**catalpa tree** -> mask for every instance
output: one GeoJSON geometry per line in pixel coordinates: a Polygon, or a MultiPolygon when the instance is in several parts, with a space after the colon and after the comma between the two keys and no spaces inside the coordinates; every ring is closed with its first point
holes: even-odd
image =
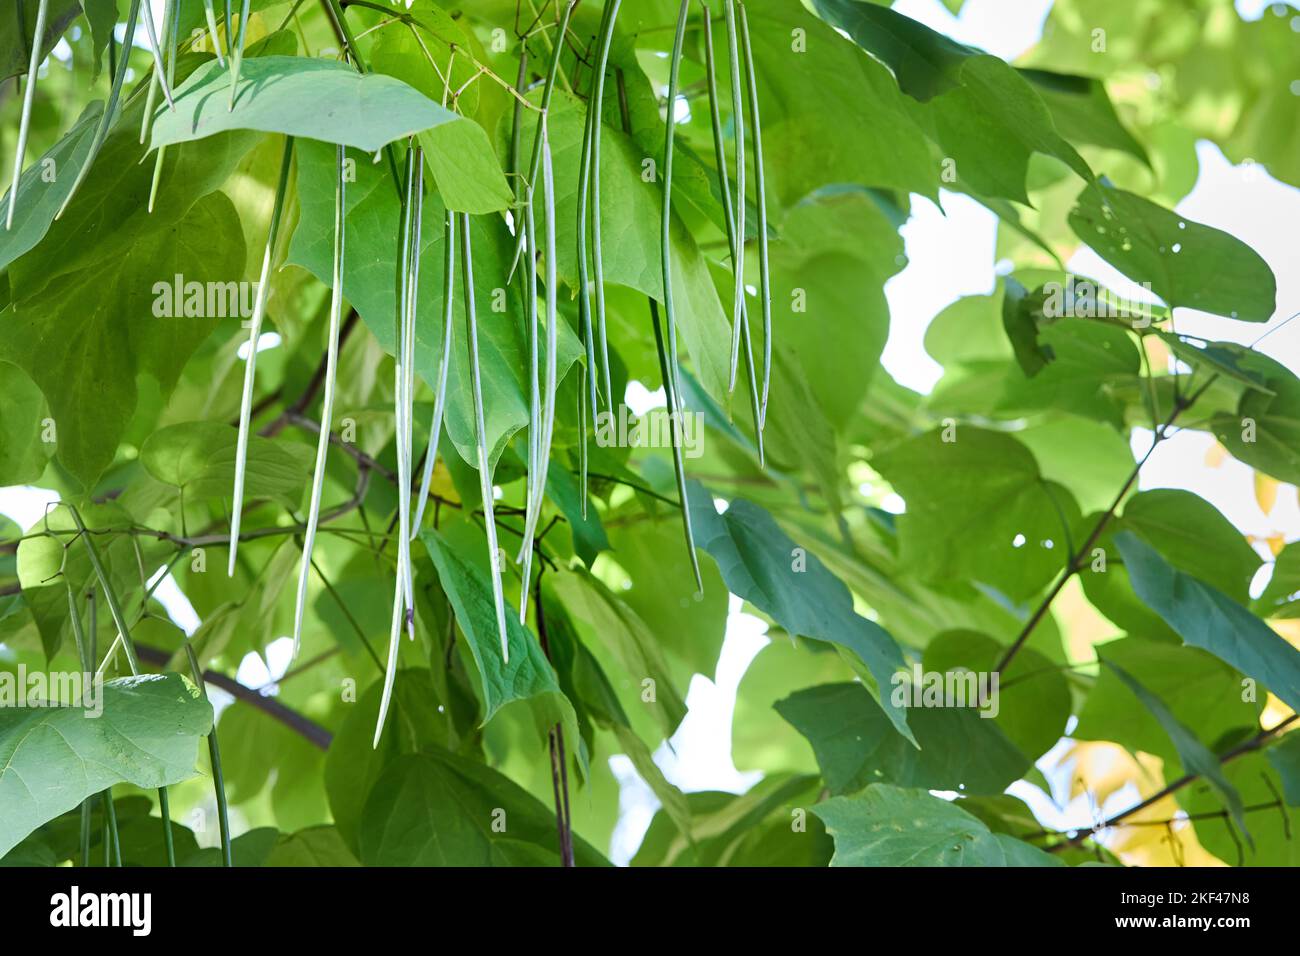
{"type": "Polygon", "coordinates": [[[1300,52],[1287,12],[1248,22],[1218,0],[1055,0],[1039,42],[1014,65],[866,0],[226,0],[7,0],[0,9],[0,116],[9,168],[0,243],[0,511],[42,502],[0,528],[0,856],[19,865],[607,865],[620,807],[615,755],[652,791],[658,810],[631,861],[639,865],[1073,865],[1085,862],[1290,864],[1300,791],[1299,544],[1249,538],[1202,496],[1143,483],[1143,466],[1172,436],[1199,432],[1254,474],[1261,512],[1290,508],[1300,476],[1300,389],[1277,292],[1271,265],[1236,236],[1175,211],[1198,177],[1198,142],[1284,182],[1300,183],[1294,84],[1300,52]],[[879,363],[890,330],[931,316],[891,314],[882,288],[908,265],[900,232],[921,204],[976,203],[998,220],[994,291],[960,299],[930,321],[923,344],[943,374],[926,394],[902,386],[879,363]],[[696,791],[665,762],[695,674],[714,679],[733,601],[768,631],[737,692],[731,758],[762,778],[744,793],[696,791]],[[1034,817],[1024,797],[1087,797],[1097,817],[1071,831],[1034,817]],[[1081,249],[1110,271],[1080,278],[1066,266],[1081,249]],[[1180,330],[1206,314],[1224,318],[1216,340],[1180,330]]]}

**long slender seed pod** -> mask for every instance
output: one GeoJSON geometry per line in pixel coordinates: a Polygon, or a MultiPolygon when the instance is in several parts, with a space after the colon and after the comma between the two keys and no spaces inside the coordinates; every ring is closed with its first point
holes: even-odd
{"type": "Polygon", "coordinates": [[[534,497],[527,510],[523,546],[524,571],[520,614],[521,624],[526,618],[533,543],[543,501],[556,413],[558,316],[558,288],[556,255],[554,187],[552,161],[547,124],[542,126],[543,152],[542,178],[543,182],[543,200],[546,213],[546,240],[545,253],[547,326],[546,331],[546,375],[541,442],[538,452],[538,475],[534,485],[534,497]]]}
{"type": "MultiPolygon", "coordinates": [[[[179,53],[178,39],[179,29],[179,0],[169,0],[165,23],[166,41],[169,53],[167,64],[167,82],[174,85],[175,63],[179,53]]],[[[147,211],[152,214],[160,182],[166,146],[160,146],[155,152],[155,164],[151,184],[147,211]]],[[[153,109],[146,107],[146,116],[151,115],[153,109]]]]}
{"type": "MultiPolygon", "coordinates": [[[[572,13],[581,0],[571,0],[563,9],[557,28],[556,39],[542,91],[539,118],[529,165],[529,171],[525,185],[527,202],[531,203],[540,169],[541,159],[541,128],[550,105],[551,97],[558,72],[560,59],[565,47],[565,38],[572,13]]],[[[508,278],[513,276],[513,272],[518,265],[523,252],[524,237],[519,233],[508,278]]]]}
{"type": "Polygon", "coordinates": [[[42,49],[48,10],[48,0],[40,0],[38,8],[24,96],[23,108],[20,120],[12,180],[6,217],[6,229],[11,231],[18,197],[19,182],[24,160],[34,98],[37,76],[42,57],[42,49]]]}
{"type": "Polygon", "coordinates": [[[732,115],[735,134],[736,168],[736,229],[738,240],[737,247],[733,252],[734,291],[732,348],[729,370],[729,390],[734,390],[738,364],[741,314],[745,293],[744,279],[746,194],[745,176],[746,166],[745,132],[741,80],[741,64],[738,50],[735,8],[734,0],[722,0],[727,33],[732,99],[732,115]]]}
{"type": "Polygon", "coordinates": [[[337,147],[337,162],[335,228],[333,255],[332,290],[327,350],[327,357],[319,436],[296,600],[293,655],[296,659],[300,646],[312,552],[318,524],[335,395],[343,292],[343,270],[345,249],[345,148],[340,143],[337,147]]]}
{"type": "MultiPolygon", "coordinates": [[[[597,77],[593,75],[593,87],[589,100],[584,125],[576,206],[576,253],[578,276],[578,298],[579,322],[587,365],[584,382],[590,394],[592,414],[598,409],[597,393],[601,375],[596,360],[596,347],[592,316],[588,254],[588,214],[591,184],[593,127],[599,120],[591,106],[597,77]]],[[[606,6],[602,13],[601,34],[610,12],[610,7],[606,6]]],[[[584,437],[587,430],[585,414],[580,424],[584,437]]]]}
{"type": "Polygon", "coordinates": [[[232,576],[236,565],[240,531],[252,402],[255,389],[255,371],[257,348],[269,290],[271,269],[277,243],[293,152],[293,137],[286,136],[278,182],[249,330],[248,347],[240,411],[232,502],[228,576],[232,576]]]}
{"type": "MultiPolygon", "coordinates": [[[[708,8],[706,3],[704,7],[703,29],[705,53],[706,78],[715,156],[730,254],[733,262],[737,261],[738,241],[734,209],[727,170],[723,135],[717,93],[715,64],[712,41],[712,32],[708,8]]],[[[750,331],[747,310],[742,299],[741,322],[740,329],[746,351],[745,358],[749,377],[751,410],[753,418],[760,467],[764,467],[765,461],[758,383],[755,375],[751,348],[749,344],[750,331]]]]}
{"type": "MultiPolygon", "coordinates": [[[[109,96],[87,154],[69,191],[55,216],[56,221],[62,217],[88,175],[107,136],[108,131],[114,118],[128,67],[130,44],[124,48],[117,64],[109,96]]],[[[134,36],[142,0],[131,0],[126,23],[125,34],[128,38],[134,36]]]]}
{"type": "MultiPolygon", "coordinates": [[[[232,843],[230,830],[228,804],[216,728],[215,724],[207,736],[210,763],[213,775],[214,794],[218,812],[219,829],[224,867],[233,867],[232,843]]],[[[208,697],[200,662],[189,640],[184,645],[191,672],[191,678],[205,701],[208,697]]]]}
{"type": "MultiPolygon", "coordinates": [[[[596,327],[607,407],[612,416],[616,404],[612,389],[607,333],[602,240],[601,167],[601,152],[603,101],[606,71],[614,28],[621,0],[610,0],[607,9],[608,13],[601,35],[594,80],[593,94],[588,108],[594,115],[591,155],[591,205],[592,257],[595,298],[596,327]]],[[[585,508],[586,500],[585,493],[582,500],[585,508]]]]}
{"type": "Polygon", "coordinates": [[[445,411],[449,368],[451,361],[454,324],[453,319],[453,303],[455,260],[455,214],[448,210],[444,225],[444,317],[443,350],[440,362],[428,445],[426,452],[418,505],[411,532],[412,540],[419,533],[428,499],[445,411]]]}
{"type": "Polygon", "coordinates": [[[409,245],[408,288],[406,299],[407,307],[403,363],[404,412],[402,440],[405,452],[405,475],[401,491],[405,498],[405,513],[408,527],[404,528],[398,546],[406,548],[404,585],[408,635],[414,641],[414,609],[413,572],[410,550],[411,535],[410,531],[413,457],[413,410],[415,387],[415,345],[419,295],[419,259],[422,242],[423,175],[424,163],[423,149],[417,143],[414,149],[415,155],[410,205],[411,241],[409,245]]]}
{"type": "MultiPolygon", "coordinates": [[[[521,167],[523,98],[526,88],[528,55],[526,43],[521,43],[518,72],[515,87],[510,146],[510,171],[514,179],[515,204],[513,224],[516,232],[523,237],[526,252],[530,260],[529,267],[520,273],[521,295],[525,304],[529,344],[529,369],[530,392],[525,508],[531,504],[537,468],[537,451],[539,443],[538,424],[540,420],[536,301],[535,241],[532,205],[521,167]]],[[[522,551],[515,561],[522,560],[522,551]]]]}
{"type": "MultiPolygon", "coordinates": [[[[241,67],[246,35],[246,31],[250,10],[250,0],[243,0],[241,10],[237,38],[230,54],[231,64],[231,79],[229,105],[228,110],[233,111],[241,67]]],[[[230,38],[228,33],[226,42],[230,43],[230,38]]]]}
{"type": "Polygon", "coordinates": [[[501,643],[503,662],[508,664],[509,658],[504,600],[501,576],[501,561],[495,524],[494,503],[489,450],[486,443],[486,431],[480,370],[472,258],[472,246],[469,214],[459,212],[460,228],[462,235],[462,283],[464,287],[465,314],[467,330],[467,341],[475,418],[475,429],[481,495],[485,521],[497,624],[501,643]]]}
{"type": "MultiPolygon", "coordinates": [[[[539,323],[537,308],[537,279],[534,258],[537,245],[534,207],[530,202],[523,211],[528,261],[524,276],[529,355],[530,415],[528,472],[526,485],[525,522],[527,528],[532,516],[540,467],[543,409],[541,391],[540,357],[541,353],[539,323]]],[[[525,535],[515,562],[525,563],[530,547],[525,535]]],[[[525,573],[530,568],[525,564],[525,573]]]]}
{"type": "Polygon", "coordinates": [[[388,656],[372,748],[377,749],[390,704],[400,653],[400,639],[403,601],[403,583],[400,574],[395,577],[388,656]]]}
{"type": "Polygon", "coordinates": [[[152,54],[157,46],[159,51],[149,83],[145,106],[142,112],[140,141],[142,145],[146,143],[151,128],[156,105],[158,91],[162,89],[166,93],[169,106],[174,111],[175,105],[170,92],[173,76],[164,65],[175,59],[175,48],[171,44],[172,28],[176,18],[174,8],[178,0],[168,0],[164,10],[164,17],[160,37],[154,37],[152,16],[149,3],[143,3],[142,14],[146,16],[146,24],[149,34],[152,54]],[[164,46],[158,47],[159,38],[164,46]],[[170,53],[164,53],[162,49],[167,49],[170,53]]]}
{"type": "MultiPolygon", "coordinates": [[[[680,497],[684,531],[688,552],[698,591],[703,592],[702,577],[696,553],[686,494],[684,464],[682,458],[682,417],[681,393],[677,365],[676,329],[671,266],[671,198],[675,115],[673,107],[677,96],[679,73],[690,0],[681,0],[670,63],[663,174],[663,199],[661,229],[661,250],[666,338],[666,361],[662,370],[672,432],[674,463],[680,497]]],[[[655,330],[658,337],[657,309],[655,310],[655,330]]]]}
{"type": "Polygon", "coordinates": [[[414,207],[412,192],[415,185],[415,152],[413,143],[408,143],[404,176],[404,187],[400,202],[398,249],[396,260],[396,290],[394,377],[394,412],[398,486],[398,527],[396,576],[404,599],[396,604],[399,617],[406,604],[407,563],[410,559],[409,532],[410,446],[405,442],[407,417],[406,390],[407,332],[409,312],[411,247],[413,237],[412,218],[414,207]]]}
{"type": "Polygon", "coordinates": [[[219,65],[224,66],[225,62],[218,38],[214,6],[213,0],[203,0],[205,8],[205,16],[211,42],[219,65]]]}
{"type": "MultiPolygon", "coordinates": [[[[745,6],[741,1],[739,9],[740,38],[745,68],[754,156],[760,284],[759,288],[763,330],[763,367],[760,412],[757,427],[760,432],[764,429],[771,379],[772,331],[765,181],[757,84],[745,6]]],[[[743,192],[740,197],[743,204],[743,192]]]]}
{"type": "Polygon", "coordinates": [[[164,75],[164,63],[162,51],[159,42],[159,36],[156,30],[150,3],[146,2],[142,5],[142,12],[147,38],[154,63],[154,78],[152,82],[160,86],[165,99],[171,109],[176,109],[170,85],[166,81],[164,75]]]}

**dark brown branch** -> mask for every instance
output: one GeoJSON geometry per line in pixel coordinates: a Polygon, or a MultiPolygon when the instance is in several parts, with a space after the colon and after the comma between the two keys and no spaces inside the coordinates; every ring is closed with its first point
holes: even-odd
{"type": "Polygon", "coordinates": [[[1163,440],[1181,413],[1192,405],[1217,378],[1216,373],[1189,397],[1176,399],[1169,417],[1156,429],[1150,448],[1134,466],[1120,490],[1077,551],[1072,555],[1053,586],[1024,625],[995,668],[998,673],[1005,669],[1051,608],[1052,604],[1068,582],[1084,565],[1090,552],[1100,538],[1138,478],[1142,468],[1163,440]]]}
{"type": "MultiPolygon", "coordinates": [[[[307,717],[289,708],[272,697],[268,697],[228,676],[208,669],[202,676],[206,683],[225,691],[283,724],[323,751],[327,751],[332,741],[332,734],[327,730],[307,717]]],[[[171,655],[160,649],[138,643],[135,648],[140,660],[160,668],[165,667],[171,659],[171,655]]]]}
{"type": "MultiPolygon", "coordinates": [[[[1116,827],[1132,816],[1157,803],[1166,797],[1182,789],[1199,778],[1198,774],[1187,774],[1168,784],[1156,793],[1133,806],[1114,815],[1090,830],[1082,830],[1063,841],[1046,848],[1049,853],[1076,846],[1093,833],[1116,827]]],[[[1244,755],[1260,749],[1272,740],[1281,731],[1300,718],[1300,714],[1293,714],[1271,728],[1260,732],[1228,751],[1218,758],[1220,765],[1225,764],[1244,755]]],[[[1051,835],[1043,832],[1034,836],[1051,835]]]]}

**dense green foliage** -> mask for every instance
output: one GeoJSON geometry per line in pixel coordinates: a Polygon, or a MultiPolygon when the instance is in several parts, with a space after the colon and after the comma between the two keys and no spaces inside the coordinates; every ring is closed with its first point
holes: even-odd
{"type": "Polygon", "coordinates": [[[53,488],[62,502],[26,529],[0,518],[0,679],[104,671],[101,717],[0,695],[0,858],[15,864],[606,865],[621,803],[611,757],[622,754],[660,804],[632,864],[1053,866],[1103,862],[1295,863],[1300,754],[1290,727],[1300,703],[1300,544],[1276,545],[1271,579],[1252,601],[1261,555],[1213,505],[1187,490],[1138,490],[1145,428],[1153,449],[1182,429],[1210,432],[1270,496],[1300,481],[1300,378],[1255,348],[1179,334],[1176,318],[1193,309],[1257,328],[1278,320],[1277,283],[1267,261],[1238,238],[1173,211],[1196,180],[1198,139],[1300,186],[1300,125],[1289,80],[1300,73],[1294,11],[1247,23],[1221,0],[1054,0],[1041,41],[1014,66],[868,0],[410,0],[244,0],[233,23],[198,0],[168,0],[154,49],[117,45],[113,24],[146,25],[138,0],[18,0],[0,7],[0,154],[18,157],[0,241],[0,485],[53,488]],[[956,301],[930,324],[924,346],[944,375],[925,396],[896,383],[879,363],[892,320],[882,286],[908,264],[900,231],[917,202],[967,196],[999,217],[997,289],[956,301]],[[682,792],[652,756],[683,725],[692,676],[715,677],[733,597],[767,626],[768,642],[740,680],[731,744],[737,769],[763,773],[747,793],[682,792]],[[1101,808],[1095,831],[1052,832],[1016,793],[1050,785],[1040,760],[1068,733],[1072,786],[1101,808]],[[1152,294],[1152,305],[1071,278],[1063,264],[1083,245],[1152,294]],[[658,411],[629,434],[628,383],[656,390],[681,414],[650,437],[658,411]],[[978,707],[925,696],[923,675],[999,682],[978,707]],[[158,598],[176,584],[202,623],[187,638],[158,598]],[[256,655],[275,666],[274,697],[248,686],[256,655]]]}

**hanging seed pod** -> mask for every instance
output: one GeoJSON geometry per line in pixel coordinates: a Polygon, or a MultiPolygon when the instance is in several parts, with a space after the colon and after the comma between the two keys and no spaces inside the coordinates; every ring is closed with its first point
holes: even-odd
{"type": "Polygon", "coordinates": [[[38,7],[33,40],[18,134],[12,181],[6,218],[6,229],[11,231],[18,197],[19,184],[26,148],[38,71],[42,59],[41,55],[48,11],[48,0],[40,0],[38,7]]]}
{"type": "MultiPolygon", "coordinates": [[[[763,364],[760,412],[757,427],[760,433],[764,428],[770,388],[772,339],[769,258],[764,170],[756,73],[753,59],[745,5],[741,2],[739,6],[740,39],[745,69],[753,144],[757,214],[757,236],[759,255],[760,284],[759,288],[763,331],[763,364]]],[[[743,191],[739,198],[743,204],[743,191]]],[[[743,245],[743,233],[739,239],[743,245]]]]}
{"type": "Polygon", "coordinates": [[[435,394],[435,401],[416,514],[411,531],[412,540],[419,533],[428,499],[445,411],[449,367],[451,362],[454,325],[453,316],[453,303],[455,259],[455,214],[449,211],[445,215],[444,232],[444,288],[443,292],[444,312],[443,350],[441,357],[435,394]]]}
{"type": "Polygon", "coordinates": [[[296,600],[293,636],[293,657],[296,658],[300,645],[312,551],[318,526],[336,385],[343,292],[343,273],[345,248],[345,149],[340,143],[337,147],[336,206],[335,210],[332,283],[326,366],[319,435],[296,600]]]}
{"type": "MultiPolygon", "coordinates": [[[[550,105],[551,98],[559,68],[560,59],[565,46],[564,42],[572,13],[581,0],[570,0],[563,10],[557,26],[556,38],[541,97],[539,118],[529,165],[529,170],[525,185],[526,201],[531,204],[535,191],[537,178],[540,172],[541,156],[541,127],[550,105]]],[[[516,246],[508,279],[512,278],[523,254],[524,238],[521,233],[517,238],[516,246]]]]}
{"type": "Polygon", "coordinates": [[[204,0],[205,14],[205,18],[214,52],[219,65],[224,66],[225,62],[218,37],[213,0],[204,0]]]}
{"type": "MultiPolygon", "coordinates": [[[[241,67],[250,8],[250,0],[243,0],[240,16],[237,38],[231,52],[231,83],[230,88],[229,111],[233,111],[241,67]]],[[[227,2],[227,18],[229,21],[230,6],[227,2]]],[[[229,26],[227,22],[227,41],[229,44],[229,26]]]]}
{"type": "Polygon", "coordinates": [[[409,229],[406,304],[402,343],[402,396],[403,424],[401,442],[404,453],[404,471],[399,498],[405,523],[399,535],[399,550],[404,550],[404,587],[408,636],[414,640],[414,602],[412,561],[410,552],[411,498],[413,459],[413,412],[415,385],[415,345],[419,290],[420,252],[422,241],[423,174],[424,158],[422,149],[418,144],[413,147],[414,158],[408,182],[409,229]]]}
{"type": "Polygon", "coordinates": [[[410,477],[410,447],[406,439],[408,432],[406,423],[410,410],[406,403],[408,321],[409,317],[411,246],[414,235],[412,220],[414,209],[413,193],[416,178],[414,147],[408,142],[402,197],[400,201],[398,251],[396,259],[394,385],[395,448],[397,463],[398,514],[397,563],[396,574],[402,599],[397,602],[395,613],[400,616],[403,608],[411,606],[407,596],[408,564],[410,557],[409,525],[410,477]]]}
{"type": "Polygon", "coordinates": [[[372,748],[377,748],[386,719],[391,700],[400,653],[400,639],[403,599],[403,582],[400,574],[394,578],[394,590],[390,629],[388,656],[372,748]]]}
{"type": "MultiPolygon", "coordinates": [[[[715,157],[730,254],[733,262],[738,261],[737,249],[738,245],[734,208],[727,171],[723,135],[717,93],[715,62],[713,51],[712,30],[707,4],[704,4],[703,30],[707,87],[715,157]]],[[[750,390],[750,399],[760,467],[766,464],[761,424],[762,414],[753,360],[747,311],[742,301],[741,330],[750,390]]]]}
{"type": "MultiPolygon", "coordinates": [[[[179,0],[169,0],[168,12],[164,30],[168,33],[167,41],[169,56],[167,63],[167,82],[174,85],[175,62],[179,52],[178,42],[179,24],[179,0]]],[[[155,153],[155,164],[151,184],[147,212],[152,213],[154,208],[163,166],[166,146],[159,146],[155,153]]]]}
{"type": "Polygon", "coordinates": [[[166,81],[164,75],[164,62],[158,34],[156,31],[150,3],[145,2],[141,10],[145,27],[147,39],[154,64],[153,80],[151,81],[150,92],[151,97],[155,86],[160,88],[169,107],[174,111],[175,105],[170,85],[166,81]]]}
{"type": "MultiPolygon", "coordinates": [[[[575,233],[578,280],[578,300],[579,324],[586,361],[581,386],[589,397],[592,414],[598,407],[598,387],[600,373],[596,358],[596,349],[591,307],[590,278],[588,264],[588,214],[591,184],[593,128],[599,121],[591,105],[597,77],[593,76],[593,87],[585,118],[577,192],[575,233]]],[[[588,432],[584,404],[580,420],[580,427],[584,443],[588,432]]],[[[601,27],[602,34],[611,9],[607,5],[602,14],[601,27]]],[[[584,486],[581,496],[584,501],[586,497],[584,486]]]]}
{"type": "MultiPolygon", "coordinates": [[[[612,38],[621,0],[611,0],[607,9],[608,13],[601,35],[589,109],[594,115],[591,155],[591,224],[596,326],[604,388],[609,413],[614,414],[616,404],[612,386],[608,346],[602,241],[601,166],[602,113],[606,71],[612,38]]],[[[585,509],[586,499],[585,492],[581,500],[585,509]]]]}
{"type": "Polygon", "coordinates": [[[734,275],[733,328],[731,354],[729,369],[729,391],[734,391],[737,373],[740,335],[745,292],[744,270],[746,224],[746,150],[741,78],[741,59],[738,49],[736,20],[734,0],[722,0],[727,33],[732,99],[732,115],[735,134],[736,168],[736,206],[735,211],[737,246],[732,254],[734,275]]]}
{"type": "Polygon", "coordinates": [[[543,123],[542,131],[543,147],[543,201],[546,214],[546,244],[544,252],[546,276],[546,376],[540,445],[538,451],[538,475],[534,485],[533,498],[528,504],[521,556],[523,560],[523,583],[520,614],[521,624],[526,618],[533,544],[543,500],[554,428],[557,379],[558,309],[558,283],[556,271],[555,204],[552,161],[547,125],[543,123]]]}
{"type": "MultiPolygon", "coordinates": [[[[88,175],[103,144],[116,113],[128,66],[128,46],[123,51],[115,70],[109,96],[87,154],[70,189],[55,216],[56,221],[62,217],[88,175]]],[[[134,36],[142,0],[132,0],[126,21],[125,36],[130,37],[134,36]]]]}
{"type": "Polygon", "coordinates": [[[661,358],[661,366],[672,434],[673,459],[682,511],[683,528],[690,560],[698,591],[703,592],[702,577],[696,552],[688,504],[682,448],[682,406],[677,361],[676,327],[671,262],[671,209],[673,149],[675,130],[675,116],[673,105],[676,101],[681,58],[690,0],[681,1],[670,62],[663,174],[663,198],[661,228],[661,251],[666,340],[660,335],[656,309],[652,308],[655,318],[656,339],[661,358]]]}
{"type": "Polygon", "coordinates": [[[475,306],[470,219],[468,214],[458,213],[462,238],[462,281],[464,292],[467,343],[475,419],[475,432],[481,495],[485,520],[495,610],[504,664],[509,661],[506,619],[501,574],[502,557],[499,550],[495,521],[494,502],[489,451],[487,447],[475,306]]]}
{"type": "Polygon", "coordinates": [[[247,445],[249,440],[251,411],[255,386],[255,371],[257,347],[269,292],[271,269],[278,238],[293,152],[293,137],[286,137],[278,181],[249,330],[248,346],[239,420],[239,429],[236,450],[228,571],[228,576],[233,576],[237,558],[246,470],[247,445]]]}

